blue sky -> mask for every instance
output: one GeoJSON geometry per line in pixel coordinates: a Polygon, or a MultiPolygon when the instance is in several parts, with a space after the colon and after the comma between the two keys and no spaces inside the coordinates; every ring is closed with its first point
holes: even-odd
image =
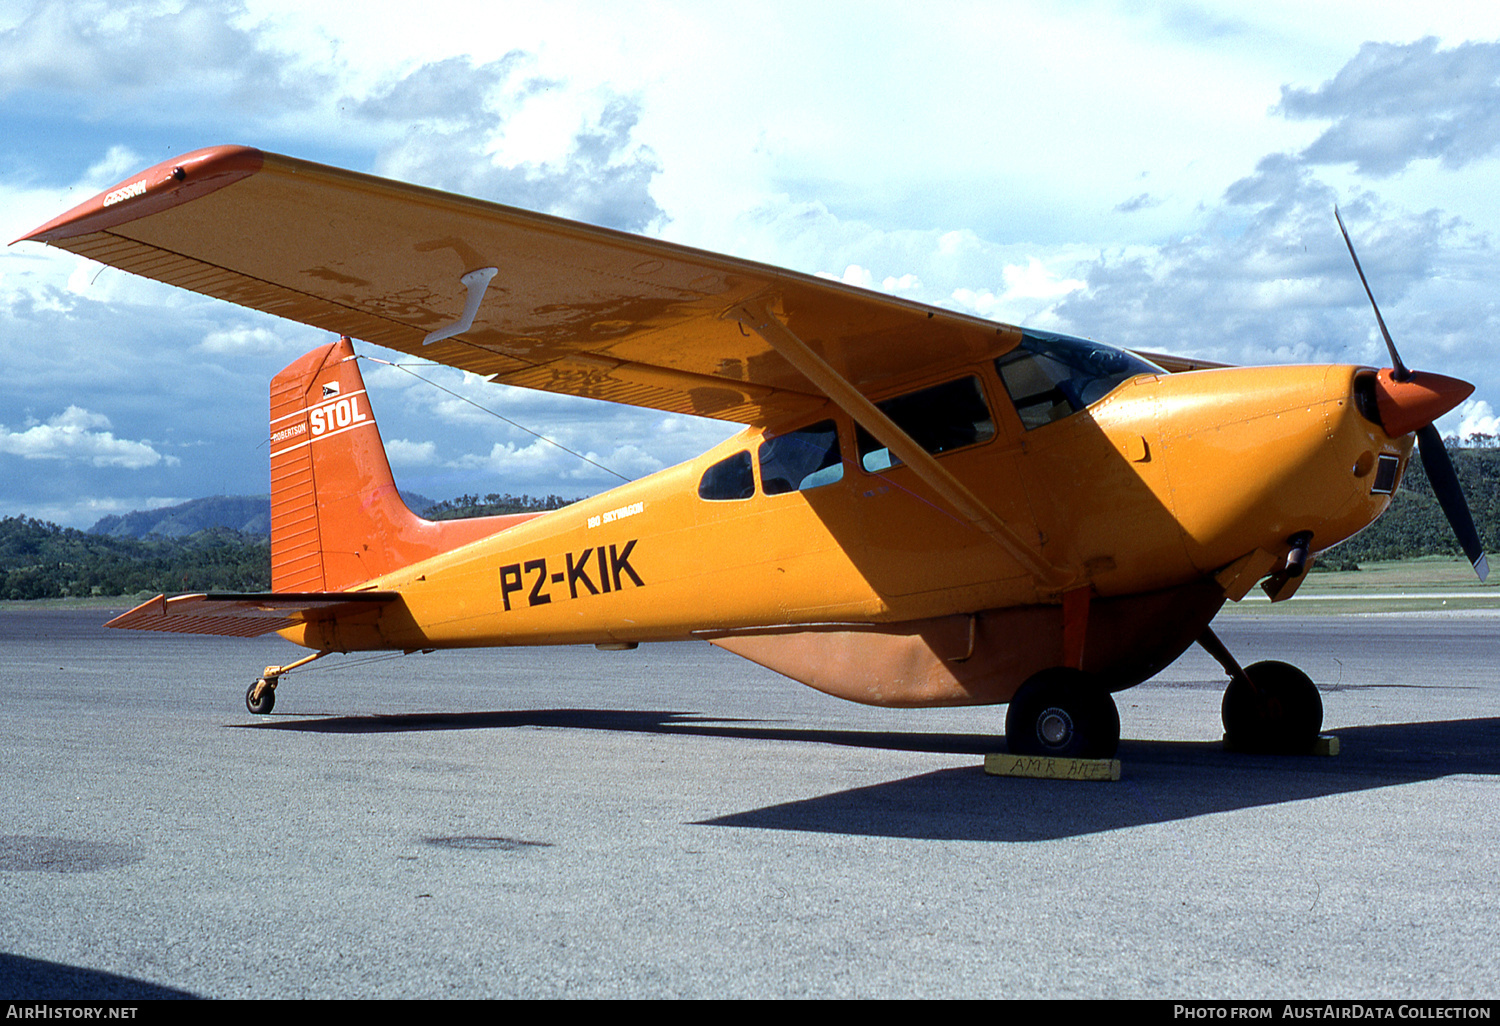
{"type": "MultiPolygon", "coordinates": [[[[209,144],[239,143],[617,227],[842,280],[1005,321],[1063,330],[1122,345],[1249,363],[1328,361],[1384,364],[1383,347],[1332,217],[1339,203],[1406,363],[1474,380],[1476,396],[1441,423],[1449,432],[1496,432],[1500,367],[1491,356],[1500,321],[1500,13],[1490,4],[1052,2],[1048,3],[536,3],[0,2],[0,230],[11,240],[142,167],[209,144]]],[[[212,495],[266,492],[266,383],[279,368],[328,337],[25,243],[0,253],[0,510],[86,528],[101,516],[212,495]]],[[[438,499],[468,492],[591,494],[617,480],[402,372],[374,366],[366,376],[400,484],[438,499]]],[[[729,433],[724,425],[505,389],[440,368],[425,375],[632,478],[689,457],[729,433]]]]}

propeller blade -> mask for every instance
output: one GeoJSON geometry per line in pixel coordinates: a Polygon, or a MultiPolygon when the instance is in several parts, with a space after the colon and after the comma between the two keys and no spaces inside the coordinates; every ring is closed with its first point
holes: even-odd
{"type": "Polygon", "coordinates": [[[1488,577],[1487,559],[1466,500],[1439,432],[1432,422],[1472,392],[1472,386],[1467,383],[1431,374],[1414,375],[1402,362],[1373,295],[1340,212],[1335,205],[1335,216],[1361,282],[1370,301],[1392,362],[1389,382],[1384,381],[1386,372],[1381,370],[1376,392],[1380,418],[1389,435],[1395,437],[1414,430],[1425,470],[1441,508],[1481,582],[1488,577]]]}
{"type": "Polygon", "coordinates": [[[1352,242],[1336,205],[1335,216],[1362,284],[1371,303],[1392,362],[1393,376],[1396,381],[1406,381],[1411,373],[1402,362],[1392,338],[1384,322],[1359,261],[1352,242]]]}
{"type": "Polygon", "coordinates": [[[1480,580],[1485,581],[1488,575],[1487,560],[1465,498],[1438,429],[1431,423],[1417,430],[1416,435],[1424,469],[1436,496],[1465,553],[1480,580]]]}

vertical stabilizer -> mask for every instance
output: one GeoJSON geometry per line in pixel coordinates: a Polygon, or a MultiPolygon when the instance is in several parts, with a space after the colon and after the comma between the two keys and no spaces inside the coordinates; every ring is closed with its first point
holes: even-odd
{"type": "Polygon", "coordinates": [[[341,591],[487,536],[536,516],[527,514],[435,522],[413,515],[399,496],[350,341],[345,338],[304,355],[280,372],[270,385],[270,432],[272,589],[278,592],[341,591]]]}

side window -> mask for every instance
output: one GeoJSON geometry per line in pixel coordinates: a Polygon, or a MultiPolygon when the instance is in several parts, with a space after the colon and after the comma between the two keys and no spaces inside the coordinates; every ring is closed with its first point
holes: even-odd
{"type": "MultiPolygon", "coordinates": [[[[876,403],[877,407],[929,453],[936,455],[990,440],[995,434],[994,423],[978,379],[971,376],[876,403]]],[[[877,472],[901,463],[878,441],[861,427],[857,432],[857,446],[862,467],[868,472],[877,472]]]]}
{"type": "Polygon", "coordinates": [[[754,482],[751,459],[749,451],[741,451],[714,464],[703,473],[698,489],[700,498],[707,500],[734,500],[751,498],[754,493],[754,482]]]}
{"type": "Polygon", "coordinates": [[[802,490],[807,490],[838,481],[844,474],[836,427],[833,419],[825,421],[767,440],[758,448],[762,488],[767,496],[802,490]]]}

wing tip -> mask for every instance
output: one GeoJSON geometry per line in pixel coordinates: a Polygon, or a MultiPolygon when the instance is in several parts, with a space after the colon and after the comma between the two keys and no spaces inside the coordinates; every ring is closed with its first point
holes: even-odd
{"type": "Polygon", "coordinates": [[[255,173],[262,167],[266,155],[256,148],[234,145],[221,145],[197,150],[157,164],[124,180],[13,241],[57,242],[117,226],[200,197],[255,173]]]}

